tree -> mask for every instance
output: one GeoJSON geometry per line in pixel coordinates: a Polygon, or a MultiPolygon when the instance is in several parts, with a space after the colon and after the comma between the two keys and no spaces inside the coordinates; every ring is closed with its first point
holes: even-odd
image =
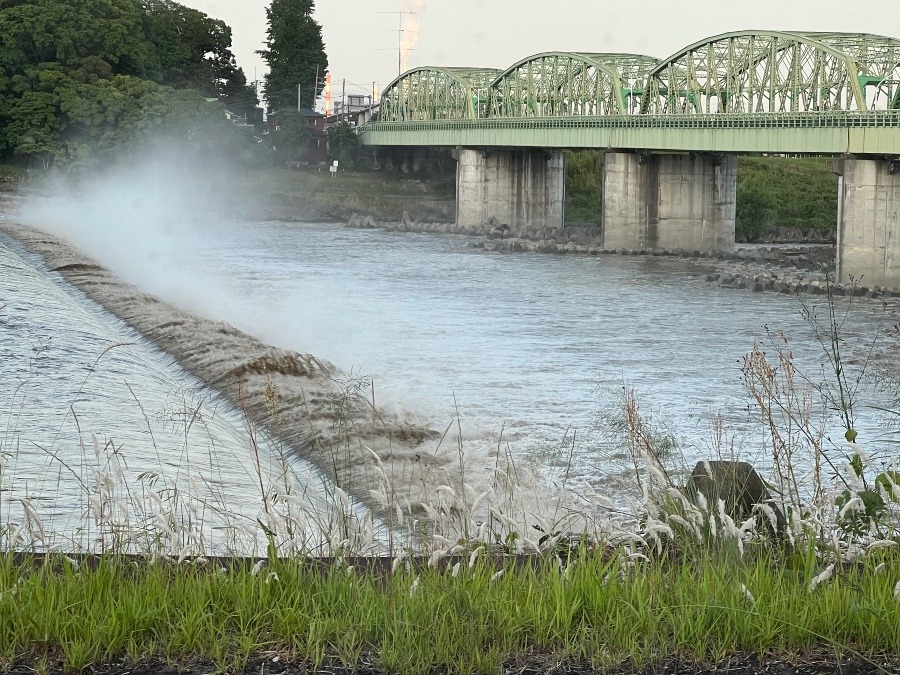
{"type": "Polygon", "coordinates": [[[321,91],[328,63],[321,32],[321,26],[312,17],[314,6],[313,0],[272,0],[270,7],[266,9],[268,23],[266,49],[258,52],[270,67],[265,79],[265,95],[270,110],[279,110],[298,107],[298,85],[299,89],[299,107],[313,107],[321,91]]]}
{"type": "Polygon", "coordinates": [[[223,149],[239,156],[246,145],[256,150],[256,141],[227,122],[222,105],[205,100],[213,95],[255,106],[256,98],[230,52],[231,30],[226,24],[167,0],[0,0],[0,152],[40,161],[44,167],[62,166],[79,171],[108,164],[163,140],[195,152],[200,158],[223,157],[223,149]],[[167,79],[180,88],[176,90],[159,83],[167,79]]]}
{"type": "Polygon", "coordinates": [[[208,97],[215,97],[241,110],[255,106],[258,102],[255,90],[247,84],[245,73],[237,66],[232,50],[232,32],[230,27],[222,21],[211,18],[202,12],[184,6],[170,0],[142,0],[145,14],[144,31],[153,48],[150,77],[159,83],[178,88],[193,88],[208,97]]]}
{"type": "Polygon", "coordinates": [[[150,50],[142,30],[140,6],[136,0],[92,0],[88,2],[77,0],[6,0],[0,4],[0,32],[3,48],[0,60],[7,70],[53,62],[68,68],[77,68],[84,57],[93,56],[114,67],[116,72],[138,75],[142,74],[150,50]]]}
{"type": "Polygon", "coordinates": [[[277,129],[270,137],[273,149],[286,153],[293,159],[298,159],[308,147],[311,136],[311,131],[305,117],[295,110],[288,108],[277,113],[277,129]]]}
{"type": "Polygon", "coordinates": [[[331,159],[339,161],[340,167],[353,171],[356,167],[356,158],[358,153],[359,143],[359,139],[354,129],[346,122],[342,122],[330,128],[329,133],[329,155],[331,159]]]}

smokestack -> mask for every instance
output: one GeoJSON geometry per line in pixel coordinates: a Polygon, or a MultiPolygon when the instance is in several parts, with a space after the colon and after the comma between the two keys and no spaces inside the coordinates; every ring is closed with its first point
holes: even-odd
{"type": "Polygon", "coordinates": [[[332,100],[331,87],[332,77],[330,72],[326,74],[325,83],[325,115],[328,116],[331,114],[331,104],[332,100]]]}

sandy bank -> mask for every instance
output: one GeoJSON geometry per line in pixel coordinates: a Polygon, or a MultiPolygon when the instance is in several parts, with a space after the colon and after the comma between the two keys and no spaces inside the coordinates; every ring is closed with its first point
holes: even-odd
{"type": "Polygon", "coordinates": [[[165,303],[120,280],[84,254],[51,235],[9,222],[2,222],[0,228],[45,261],[47,266],[173,357],[187,371],[221,392],[252,424],[265,429],[299,457],[307,460],[342,488],[378,512],[383,512],[385,492],[414,513],[423,513],[435,486],[447,483],[444,469],[450,466],[449,457],[440,454],[440,433],[372,405],[367,389],[358,387],[334,365],[306,354],[274,348],[224,323],[199,318],[165,303]]]}

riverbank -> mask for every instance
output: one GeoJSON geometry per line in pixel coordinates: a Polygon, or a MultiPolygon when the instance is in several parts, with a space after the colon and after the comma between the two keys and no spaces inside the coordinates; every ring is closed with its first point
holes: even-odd
{"type": "Polygon", "coordinates": [[[493,222],[472,226],[461,226],[454,223],[416,221],[407,212],[399,222],[379,222],[370,216],[352,215],[344,225],[351,228],[381,228],[389,231],[460,235],[479,238],[477,242],[470,244],[472,248],[511,253],[576,254],[593,256],[610,255],[689,258],[704,262],[712,268],[705,280],[740,290],[819,294],[886,299],[900,298],[900,287],[866,286],[864,278],[849,284],[834,283],[830,272],[834,266],[834,246],[822,244],[737,245],[734,251],[721,253],[669,250],[605,249],[602,245],[599,226],[576,226],[560,228],[550,237],[537,227],[511,231],[508,226],[493,222]]]}

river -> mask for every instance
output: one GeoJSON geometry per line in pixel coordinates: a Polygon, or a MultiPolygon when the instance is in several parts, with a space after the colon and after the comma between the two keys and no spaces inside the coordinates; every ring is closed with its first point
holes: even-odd
{"type": "MultiPolygon", "coordinates": [[[[704,281],[712,263],[672,258],[503,254],[472,248],[464,237],[347,229],[334,225],[186,221],[110,229],[83,218],[39,213],[50,230],[71,240],[118,275],[169,302],[232,325],[271,344],[328,359],[362,382],[379,403],[421,418],[437,429],[460,426],[460,446],[475,457],[488,459],[499,451],[557,478],[563,473],[573,485],[614,486],[621,477],[621,403],[623,386],[635,390],[643,415],[677,444],[687,466],[716,452],[715,419],[723,421],[725,451],[765,464],[761,430],[742,382],[743,357],[759,339],[771,356],[783,331],[801,369],[817,382],[828,365],[795,296],[720,288],[704,281]]],[[[28,382],[27,393],[14,385],[0,394],[0,411],[15,410],[15,438],[54,446],[74,400],[82,428],[112,438],[102,425],[115,425],[117,442],[128,443],[121,430],[142,434],[148,423],[130,391],[111,391],[106,385],[126,380],[140,391],[144,408],[183,410],[182,400],[215,395],[182,374],[169,361],[6,242],[1,301],[5,334],[2,382],[28,382]],[[47,376],[53,356],[76,365],[56,379],[47,376]],[[102,357],[88,378],[85,374],[107,344],[130,343],[102,357]],[[125,378],[116,370],[124,359],[138,363],[125,378]],[[96,409],[89,418],[81,407],[96,409]]],[[[247,450],[240,420],[223,406],[217,433],[234,437],[228,452],[211,460],[221,474],[221,495],[253,501],[258,482],[238,457],[247,450]]],[[[860,299],[851,308],[841,331],[853,360],[861,359],[874,335],[897,319],[879,303],[860,299]]],[[[879,415],[863,412],[859,425],[861,440],[880,437],[879,415]]],[[[844,431],[833,417],[825,433],[838,440],[844,431]]],[[[177,458],[184,452],[185,438],[180,443],[159,452],[177,458]]],[[[896,345],[886,337],[876,346],[876,355],[896,345]]],[[[820,314],[826,309],[822,297],[808,298],[820,314]]],[[[34,479],[51,480],[37,463],[34,479]]],[[[879,398],[866,388],[864,399],[879,398]]]]}

